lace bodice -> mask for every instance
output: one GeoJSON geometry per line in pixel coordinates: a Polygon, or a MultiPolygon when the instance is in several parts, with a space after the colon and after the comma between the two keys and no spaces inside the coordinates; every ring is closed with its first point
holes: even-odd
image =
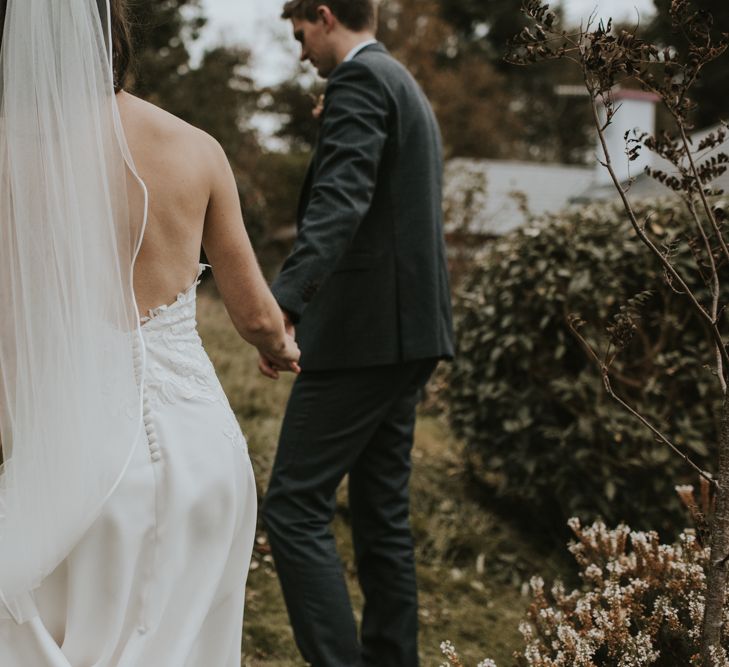
{"type": "Polygon", "coordinates": [[[236,444],[245,444],[239,428],[210,360],[204,349],[197,329],[196,312],[196,289],[206,265],[200,265],[198,276],[193,285],[179,294],[173,303],[152,309],[142,320],[142,332],[146,349],[145,402],[153,410],[183,401],[219,402],[225,405],[231,418],[230,424],[225,426],[227,436],[236,444]]]}

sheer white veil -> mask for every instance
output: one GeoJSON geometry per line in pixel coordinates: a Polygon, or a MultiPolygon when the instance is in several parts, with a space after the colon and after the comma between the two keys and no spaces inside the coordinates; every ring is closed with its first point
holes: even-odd
{"type": "Polygon", "coordinates": [[[38,615],[32,593],[76,545],[124,474],[142,432],[144,349],[131,279],[146,220],[147,196],[127,148],[116,103],[111,67],[110,0],[8,0],[0,63],[0,430],[3,464],[0,470],[0,614],[22,623],[38,615]]]}

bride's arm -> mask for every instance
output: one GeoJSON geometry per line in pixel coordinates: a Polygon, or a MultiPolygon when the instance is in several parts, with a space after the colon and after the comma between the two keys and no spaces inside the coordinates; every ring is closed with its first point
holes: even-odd
{"type": "Polygon", "coordinates": [[[206,255],[212,265],[213,275],[227,310],[239,334],[258,349],[262,355],[281,368],[297,370],[298,349],[292,338],[286,334],[283,315],[267,284],[259,266],[244,225],[236,183],[226,156],[216,142],[211,148],[211,191],[203,234],[203,244],[206,255]]]}

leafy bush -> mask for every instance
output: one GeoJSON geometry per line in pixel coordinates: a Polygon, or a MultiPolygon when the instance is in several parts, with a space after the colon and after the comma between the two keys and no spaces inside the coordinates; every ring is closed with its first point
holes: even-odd
{"type": "MultiPolygon", "coordinates": [[[[548,219],[491,242],[481,254],[456,299],[457,356],[448,384],[451,423],[458,434],[466,440],[473,476],[496,492],[497,498],[524,503],[531,520],[550,526],[564,525],[570,515],[592,520],[599,515],[612,524],[624,521],[638,527],[673,531],[680,513],[673,486],[695,478],[689,467],[664,446],[654,442],[649,432],[605,394],[599,371],[568,329],[569,314],[577,313],[589,324],[581,333],[600,350],[608,343],[607,326],[639,294],[641,317],[636,333],[613,367],[612,384],[615,391],[670,435],[702,468],[706,468],[715,449],[719,409],[710,398],[716,379],[705,366],[713,357],[701,324],[691,315],[684,299],[666,284],[661,269],[640,243],[615,205],[597,204],[548,219]]],[[[679,267],[688,271],[693,261],[687,244],[678,242],[689,225],[677,203],[651,202],[650,232],[661,239],[679,267]]],[[[702,296],[707,293],[698,275],[693,278],[702,296]]]]}

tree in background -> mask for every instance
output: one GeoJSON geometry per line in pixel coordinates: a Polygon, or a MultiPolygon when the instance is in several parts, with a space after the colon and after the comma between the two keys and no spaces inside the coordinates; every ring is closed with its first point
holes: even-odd
{"type": "Polygon", "coordinates": [[[324,92],[324,83],[306,75],[303,66],[293,77],[267,90],[262,97],[258,107],[263,111],[278,116],[281,124],[275,135],[284,141],[291,152],[299,154],[309,154],[315,147],[319,124],[312,112],[320,95],[324,92]]]}
{"type": "Polygon", "coordinates": [[[459,38],[454,28],[440,17],[437,0],[399,0],[385,2],[381,8],[380,16],[379,37],[397,59],[405,64],[417,79],[433,106],[441,126],[447,153],[455,156],[486,158],[502,158],[512,156],[523,131],[517,116],[510,108],[510,100],[505,79],[481,53],[462,50],[459,46],[459,38]]]}
{"type": "Polygon", "coordinates": [[[248,231],[258,247],[262,246],[271,222],[266,199],[266,184],[272,176],[258,169],[258,162],[264,152],[251,121],[259,107],[260,92],[252,78],[249,51],[238,47],[219,46],[204,52],[199,63],[193,63],[190,51],[206,23],[201,0],[146,0],[132,5],[137,61],[132,89],[138,95],[212,135],[220,142],[230,161],[234,172],[246,217],[248,231]]]}
{"type": "MultiPolygon", "coordinates": [[[[692,96],[697,105],[694,120],[697,127],[701,128],[714,125],[723,120],[729,119],[729,97],[726,93],[727,73],[727,65],[720,60],[707,65],[700,78],[693,89],[692,96]]],[[[654,0],[656,7],[656,15],[647,32],[647,38],[659,44],[672,46],[678,49],[681,54],[685,55],[688,49],[688,41],[685,32],[675,29],[672,23],[670,14],[671,0],[654,0]]],[[[713,19],[713,39],[718,39],[722,33],[729,33],[729,4],[724,0],[693,0],[696,9],[710,14],[713,19]]]]}
{"type": "Polygon", "coordinates": [[[201,0],[146,0],[142,2],[134,2],[131,6],[131,17],[134,30],[134,39],[137,64],[134,85],[135,92],[142,97],[163,106],[178,83],[190,71],[190,53],[188,47],[198,39],[206,21],[202,8],[201,0]]]}
{"type": "MultiPolygon", "coordinates": [[[[572,72],[557,63],[541,63],[539,68],[516,68],[504,62],[503,58],[509,38],[525,26],[524,17],[516,9],[522,2],[511,0],[437,0],[441,17],[456,31],[451,43],[454,62],[475,57],[488,64],[505,85],[500,92],[510,98],[511,124],[522,129],[520,137],[507,149],[511,157],[541,161],[568,163],[580,163],[593,152],[594,133],[590,125],[588,105],[577,99],[565,98],[557,93],[556,86],[560,84],[580,84],[572,72]]],[[[729,98],[725,93],[726,67],[721,63],[712,63],[703,73],[693,92],[697,107],[694,121],[698,127],[707,127],[729,117],[729,98]]],[[[686,35],[672,27],[670,15],[671,0],[654,0],[656,11],[645,36],[655,43],[677,48],[681,54],[686,54],[688,47],[686,35]]],[[[729,31],[729,4],[724,0],[701,0],[700,10],[712,14],[714,38],[729,31]]],[[[459,146],[485,145],[482,138],[465,124],[455,145],[454,154],[461,155],[459,146]]],[[[401,5],[417,5],[420,12],[426,3],[406,0],[401,5]]],[[[476,149],[477,156],[490,157],[493,151],[476,149]]],[[[444,133],[448,139],[448,120],[444,119],[444,133]]],[[[450,97],[452,106],[460,101],[457,95],[450,97]]],[[[464,96],[471,93],[467,85],[463,90],[464,96]]],[[[558,6],[554,13],[561,18],[562,13],[558,6]]],[[[451,70],[459,67],[451,62],[451,70]]],[[[661,118],[659,124],[663,126],[665,119],[661,118]]]]}
{"type": "Polygon", "coordinates": [[[509,39],[526,25],[524,17],[520,10],[521,3],[510,0],[491,0],[487,3],[480,0],[438,0],[443,18],[455,28],[464,44],[468,44],[487,53],[492,60],[499,61],[506,50],[509,39]]]}
{"type": "MultiPolygon", "coordinates": [[[[457,59],[475,59],[486,65],[499,76],[502,83],[501,95],[509,98],[510,126],[520,128],[509,149],[510,157],[528,160],[569,164],[582,163],[590,156],[594,143],[594,133],[591,127],[588,103],[558,94],[557,86],[572,85],[580,83],[574,72],[562,63],[552,63],[537,74],[529,68],[519,68],[505,62],[503,58],[508,40],[525,25],[520,1],[508,0],[437,0],[439,13],[455,32],[451,48],[457,59]]],[[[471,88],[466,84],[463,95],[471,95],[471,88]]]]}
{"type": "Polygon", "coordinates": [[[193,64],[190,49],[199,38],[202,29],[206,23],[200,0],[149,0],[132,5],[136,58],[135,77],[133,88],[136,94],[213,135],[222,145],[229,157],[236,162],[241,159],[241,152],[257,152],[258,144],[254,131],[248,122],[256,111],[259,94],[250,72],[250,52],[237,47],[217,47],[205,52],[198,64],[193,64]]]}
{"type": "MultiPolygon", "coordinates": [[[[558,96],[554,89],[557,85],[578,82],[569,70],[558,63],[536,76],[531,70],[514,67],[502,61],[503,46],[514,25],[522,25],[519,3],[509,0],[485,3],[474,0],[382,0],[377,37],[413,73],[431,102],[441,125],[447,156],[533,160],[573,163],[583,162],[588,148],[595,144],[589,122],[588,105],[575,104],[574,100],[558,96]]],[[[293,151],[310,151],[315,141],[317,126],[311,115],[312,101],[324,88],[324,83],[305,76],[302,69],[298,76],[268,90],[265,111],[282,115],[282,125],[278,134],[293,151]]]]}

